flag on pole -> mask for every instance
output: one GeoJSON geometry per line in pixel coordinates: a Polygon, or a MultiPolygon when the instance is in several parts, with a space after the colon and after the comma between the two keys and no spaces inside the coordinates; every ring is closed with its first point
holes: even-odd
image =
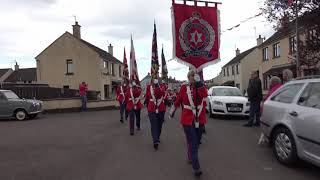
{"type": "Polygon", "coordinates": [[[132,81],[134,80],[139,86],[140,84],[140,82],[138,74],[137,61],[136,63],[135,51],[133,43],[132,35],[131,37],[131,44],[130,59],[130,80],[132,81]]]}
{"type": "Polygon", "coordinates": [[[158,53],[157,42],[157,38],[156,25],[154,22],[154,29],[152,43],[152,51],[151,68],[151,82],[153,82],[153,80],[158,78],[159,76],[159,66],[158,53]]]}
{"type": "Polygon", "coordinates": [[[125,47],[124,50],[124,57],[123,62],[124,66],[123,73],[123,79],[125,83],[128,83],[129,81],[129,74],[128,65],[127,61],[125,47]]]}
{"type": "Polygon", "coordinates": [[[162,46],[161,61],[162,61],[161,64],[162,64],[161,69],[162,81],[167,82],[168,80],[168,71],[165,58],[163,48],[162,46]]]}

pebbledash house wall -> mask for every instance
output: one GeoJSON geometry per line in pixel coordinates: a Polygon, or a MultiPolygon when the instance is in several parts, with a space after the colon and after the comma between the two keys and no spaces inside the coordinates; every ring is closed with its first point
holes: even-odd
{"type": "MultiPolygon", "coordinates": [[[[240,68],[239,66],[240,74],[240,88],[242,92],[247,91],[247,89],[249,84],[249,80],[251,77],[251,72],[254,71],[258,71],[261,64],[260,61],[262,57],[262,53],[260,53],[261,51],[257,48],[255,48],[255,49],[240,61],[240,68]]],[[[260,77],[261,81],[262,81],[261,75],[260,77]]]]}
{"type": "MultiPolygon", "coordinates": [[[[118,70],[121,65],[114,63],[114,67],[116,74],[115,76],[109,75],[109,69],[104,68],[104,62],[102,58],[97,53],[71,34],[67,32],[60,36],[57,40],[44,50],[41,54],[36,57],[37,65],[37,75],[38,83],[48,84],[53,87],[63,88],[63,86],[69,86],[70,89],[78,89],[81,82],[85,81],[88,85],[88,90],[101,91],[101,97],[103,100],[105,96],[104,87],[105,85],[109,85],[109,92],[112,93],[112,80],[121,80],[118,70]],[[72,60],[74,68],[73,75],[67,75],[67,62],[68,58],[72,60]]],[[[109,66],[111,66],[111,62],[109,60],[109,66]]]]}

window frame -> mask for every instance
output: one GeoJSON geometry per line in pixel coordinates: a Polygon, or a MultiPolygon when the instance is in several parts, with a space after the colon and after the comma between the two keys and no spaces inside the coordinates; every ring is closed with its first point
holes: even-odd
{"type": "Polygon", "coordinates": [[[268,47],[266,47],[262,49],[263,59],[263,61],[268,61],[269,60],[269,56],[268,47]]]}
{"type": "Polygon", "coordinates": [[[239,69],[239,64],[237,64],[236,67],[236,73],[239,74],[240,74],[239,69]]]}
{"type": "Polygon", "coordinates": [[[296,53],[297,47],[297,43],[296,36],[293,36],[289,38],[289,53],[291,54],[296,53]]]}
{"type": "Polygon", "coordinates": [[[66,71],[66,75],[73,75],[74,73],[74,68],[75,70],[74,65],[74,64],[72,59],[67,59],[66,62],[66,69],[67,67],[66,71]],[[69,67],[69,65],[73,65],[71,66],[72,68],[69,67]],[[72,73],[71,71],[72,69],[72,73]]]}
{"type": "Polygon", "coordinates": [[[275,58],[279,58],[281,55],[281,51],[280,42],[273,44],[273,56],[274,60],[275,58]]]}
{"type": "Polygon", "coordinates": [[[231,68],[232,70],[231,71],[232,75],[235,75],[235,69],[233,64],[231,68]]]}
{"type": "Polygon", "coordinates": [[[230,74],[229,71],[229,67],[227,67],[227,76],[228,78],[230,74]]]}

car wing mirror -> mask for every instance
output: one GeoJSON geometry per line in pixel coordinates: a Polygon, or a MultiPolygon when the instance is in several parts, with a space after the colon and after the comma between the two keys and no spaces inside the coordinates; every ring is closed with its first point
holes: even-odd
{"type": "Polygon", "coordinates": [[[306,99],[304,97],[300,97],[298,103],[302,103],[305,102],[306,99]]]}

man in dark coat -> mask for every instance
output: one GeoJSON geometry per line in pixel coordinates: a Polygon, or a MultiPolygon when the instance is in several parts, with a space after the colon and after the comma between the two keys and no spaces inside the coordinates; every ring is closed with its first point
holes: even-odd
{"type": "Polygon", "coordinates": [[[248,99],[250,103],[250,111],[249,122],[244,125],[246,127],[252,127],[253,125],[258,126],[260,126],[260,105],[263,98],[262,92],[262,88],[261,81],[258,76],[258,72],[256,71],[255,71],[251,73],[251,78],[249,81],[249,85],[247,91],[248,95],[248,99]]]}

